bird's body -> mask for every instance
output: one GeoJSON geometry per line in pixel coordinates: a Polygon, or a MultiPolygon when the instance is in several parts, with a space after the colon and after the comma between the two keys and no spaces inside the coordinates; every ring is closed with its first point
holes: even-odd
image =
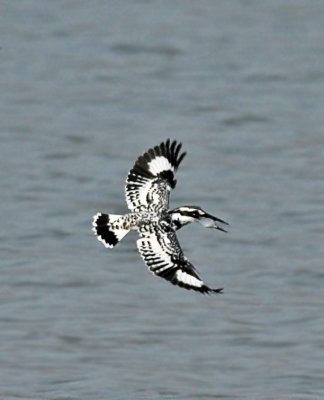
{"type": "Polygon", "coordinates": [[[200,222],[203,226],[225,231],[221,225],[226,222],[207,213],[199,207],[191,206],[184,206],[169,210],[169,193],[176,186],[175,173],[186,153],[180,153],[181,143],[167,141],[150,149],[137,159],[127,178],[125,190],[127,205],[131,212],[124,215],[120,215],[97,213],[93,219],[93,230],[99,240],[107,247],[113,247],[131,230],[136,230],[140,237],[137,241],[137,245],[139,252],[152,273],[162,277],[174,284],[187,289],[192,289],[204,293],[220,293],[223,289],[212,289],[205,285],[196,272],[194,267],[184,255],[177,238],[176,231],[187,224],[194,222],[200,222]]]}

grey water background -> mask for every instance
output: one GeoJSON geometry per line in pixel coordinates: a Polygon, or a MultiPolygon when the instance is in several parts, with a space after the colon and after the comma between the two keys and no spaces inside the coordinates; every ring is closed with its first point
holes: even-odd
{"type": "Polygon", "coordinates": [[[323,244],[324,196],[324,5],[322,1],[291,0],[283,1],[65,1],[2,1],[0,16],[0,121],[1,133],[0,182],[1,245],[0,292],[0,399],[43,399],[60,400],[95,399],[324,399],[324,248],[323,244]],[[149,274],[136,249],[136,234],[129,235],[115,250],[107,250],[97,241],[90,230],[91,216],[98,211],[125,213],[124,180],[137,155],[168,137],[181,141],[188,154],[178,172],[178,185],[171,198],[171,205],[196,204],[231,223],[229,234],[190,225],[178,234],[186,255],[198,268],[207,285],[224,288],[223,296],[205,296],[179,289],[149,274]]]}

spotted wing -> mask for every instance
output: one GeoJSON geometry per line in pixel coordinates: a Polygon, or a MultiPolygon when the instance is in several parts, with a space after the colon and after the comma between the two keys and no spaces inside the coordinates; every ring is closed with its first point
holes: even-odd
{"type": "Polygon", "coordinates": [[[165,231],[156,225],[149,233],[140,232],[141,238],[137,240],[137,245],[139,252],[149,269],[154,275],[159,276],[171,282],[172,284],[177,285],[186,289],[198,291],[204,294],[213,292],[216,293],[221,293],[223,289],[212,289],[205,285],[198,275],[194,267],[184,255],[178,241],[174,231],[172,230],[165,231]]]}
{"type": "Polygon", "coordinates": [[[129,209],[133,211],[137,211],[150,208],[164,210],[168,209],[170,191],[176,186],[175,174],[181,162],[187,153],[184,152],[180,153],[182,144],[175,141],[170,142],[170,138],[159,145],[152,148],[139,157],[130,171],[127,178],[125,190],[126,200],[129,209]]]}

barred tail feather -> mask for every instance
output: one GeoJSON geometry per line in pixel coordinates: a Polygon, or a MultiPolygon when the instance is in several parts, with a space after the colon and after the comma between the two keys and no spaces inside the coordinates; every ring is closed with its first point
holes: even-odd
{"type": "Polygon", "coordinates": [[[99,241],[103,243],[106,248],[112,248],[116,246],[119,242],[130,230],[118,229],[112,229],[109,224],[113,222],[122,216],[121,215],[107,214],[99,213],[93,216],[93,220],[93,224],[92,222],[93,227],[92,229],[99,241]]]}

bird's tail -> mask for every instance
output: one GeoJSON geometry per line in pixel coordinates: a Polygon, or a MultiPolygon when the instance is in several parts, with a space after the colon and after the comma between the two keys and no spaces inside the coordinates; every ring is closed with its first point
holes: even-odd
{"type": "Polygon", "coordinates": [[[117,220],[122,215],[107,214],[99,213],[93,216],[93,220],[93,224],[92,222],[93,227],[92,229],[99,241],[103,243],[106,248],[112,248],[116,246],[119,242],[129,231],[124,229],[113,229],[110,224],[117,220]]]}

